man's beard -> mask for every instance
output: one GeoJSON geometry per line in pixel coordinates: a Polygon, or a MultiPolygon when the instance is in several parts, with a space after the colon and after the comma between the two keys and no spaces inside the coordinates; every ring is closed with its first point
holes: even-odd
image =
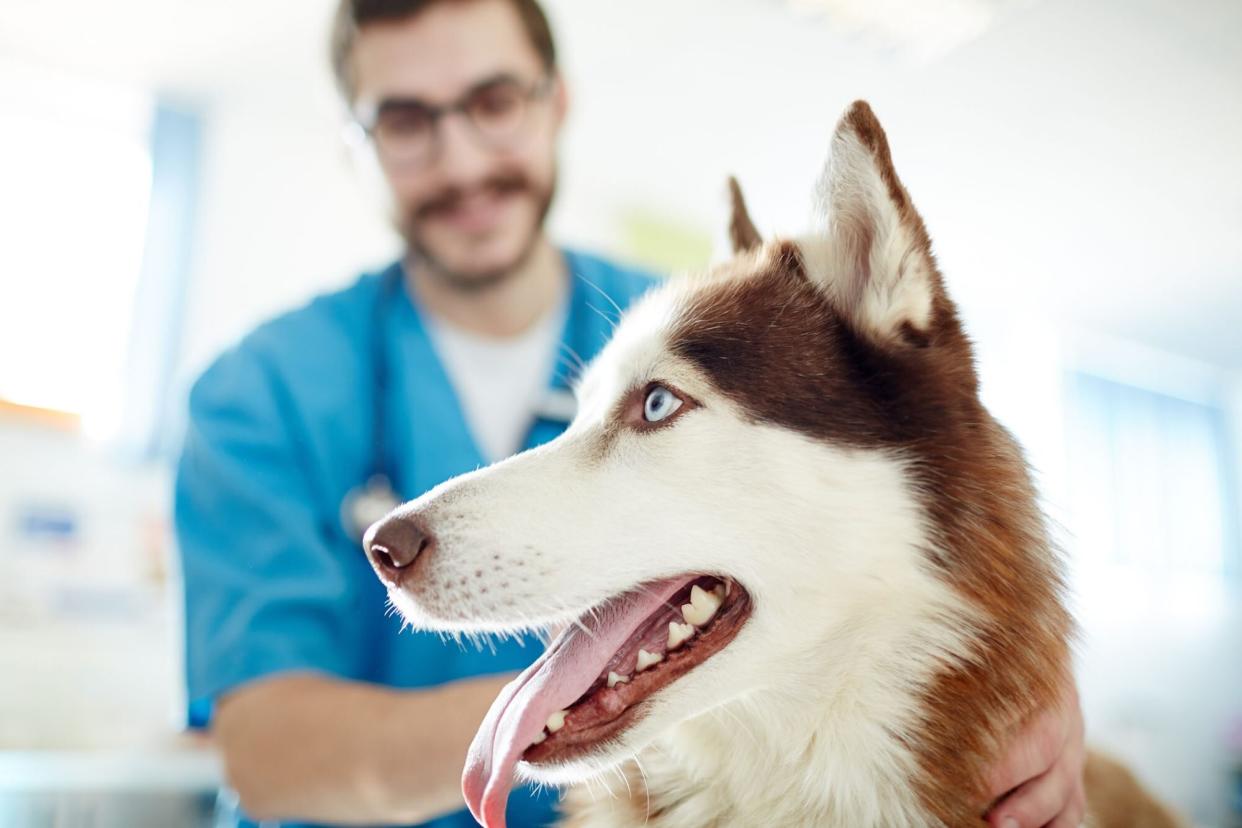
{"type": "Polygon", "coordinates": [[[466,190],[456,187],[445,189],[407,210],[401,210],[396,221],[398,231],[416,260],[449,287],[462,292],[482,292],[502,283],[528,260],[535,250],[544,222],[551,207],[556,187],[555,173],[546,188],[539,187],[520,171],[508,171],[491,176],[472,190],[503,197],[526,196],[534,200],[537,206],[535,220],[527,232],[527,236],[513,261],[486,270],[462,271],[451,266],[433,252],[421,235],[422,222],[455,209],[467,194],[466,190]]]}

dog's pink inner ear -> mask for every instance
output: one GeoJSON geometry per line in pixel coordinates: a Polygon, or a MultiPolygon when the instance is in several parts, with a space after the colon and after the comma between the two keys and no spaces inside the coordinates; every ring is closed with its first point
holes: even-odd
{"type": "Polygon", "coordinates": [[[731,204],[730,237],[734,253],[739,254],[759,247],[762,243],[762,238],[750,218],[740,186],[735,177],[730,176],[728,182],[731,204]]]}
{"type": "Polygon", "coordinates": [[[838,124],[832,140],[830,158],[818,185],[825,215],[820,236],[803,242],[803,251],[810,277],[818,282],[863,331],[883,341],[910,340],[909,334],[928,334],[934,323],[935,298],[941,288],[924,225],[894,169],[885,133],[866,102],[855,102],[838,124]]]}

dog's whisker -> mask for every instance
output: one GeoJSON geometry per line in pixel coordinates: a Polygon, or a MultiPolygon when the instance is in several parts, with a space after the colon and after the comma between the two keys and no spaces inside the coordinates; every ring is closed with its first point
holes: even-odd
{"type": "Polygon", "coordinates": [[[562,342],[559,347],[568,352],[556,354],[556,360],[554,366],[554,374],[557,380],[572,388],[586,368],[586,365],[577,352],[562,342]]]}
{"type": "Polygon", "coordinates": [[[633,756],[634,764],[638,771],[643,784],[645,799],[645,810],[644,825],[649,824],[651,813],[651,796],[649,780],[648,776],[637,754],[633,756]]]}
{"type": "MultiPolygon", "coordinates": [[[[572,276],[579,280],[600,294],[603,298],[609,302],[617,314],[617,322],[624,313],[623,310],[613,298],[613,297],[581,273],[581,272],[574,270],[572,276]]],[[[611,320],[607,316],[603,317],[606,321],[611,321],[615,329],[616,321],[611,320]]]]}
{"type": "Polygon", "coordinates": [[[586,307],[594,312],[603,320],[610,325],[611,329],[615,331],[618,322],[605,314],[603,311],[591,303],[587,302],[586,307]]]}
{"type": "Polygon", "coordinates": [[[585,369],[587,363],[571,345],[562,342],[557,344],[561,352],[557,357],[571,359],[578,370],[585,369]]]}
{"type": "Polygon", "coordinates": [[[590,630],[581,620],[575,618],[572,623],[586,635],[591,638],[596,638],[595,633],[590,630]]]}
{"type": "Polygon", "coordinates": [[[594,784],[595,778],[591,776],[588,776],[583,779],[583,782],[593,803],[598,802],[599,798],[595,791],[594,784]]]}
{"type": "Polygon", "coordinates": [[[626,788],[628,797],[632,800],[633,794],[627,774],[624,771],[622,765],[617,765],[612,768],[613,773],[614,772],[620,777],[626,788]]]}

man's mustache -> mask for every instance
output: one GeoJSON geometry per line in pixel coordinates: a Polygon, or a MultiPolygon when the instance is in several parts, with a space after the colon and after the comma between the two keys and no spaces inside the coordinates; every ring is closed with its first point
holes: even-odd
{"type": "Polygon", "coordinates": [[[493,175],[479,184],[468,188],[462,187],[449,187],[424,200],[414,210],[415,220],[423,220],[456,210],[467,196],[479,193],[486,193],[494,195],[504,195],[526,191],[533,192],[531,184],[526,176],[518,172],[493,175]]]}

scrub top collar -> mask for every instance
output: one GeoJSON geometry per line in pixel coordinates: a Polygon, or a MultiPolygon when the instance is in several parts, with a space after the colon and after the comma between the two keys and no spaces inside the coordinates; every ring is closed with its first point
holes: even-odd
{"type": "MultiPolygon", "coordinates": [[[[443,482],[446,465],[458,465],[453,474],[465,473],[488,464],[469,429],[462,406],[429,333],[422,311],[404,288],[404,266],[398,261],[380,279],[399,278],[403,287],[383,313],[384,347],[395,357],[387,360],[389,396],[376,404],[386,405],[384,449],[391,455],[385,459],[395,478],[391,483],[402,500],[414,498],[443,482]]],[[[577,373],[575,355],[595,354],[606,342],[616,321],[598,307],[611,301],[603,289],[588,279],[586,263],[572,251],[561,251],[569,279],[568,311],[547,385],[548,389],[567,393],[577,373]]],[[[540,417],[533,421],[522,449],[544,444],[563,432],[568,422],[540,417]]]]}

